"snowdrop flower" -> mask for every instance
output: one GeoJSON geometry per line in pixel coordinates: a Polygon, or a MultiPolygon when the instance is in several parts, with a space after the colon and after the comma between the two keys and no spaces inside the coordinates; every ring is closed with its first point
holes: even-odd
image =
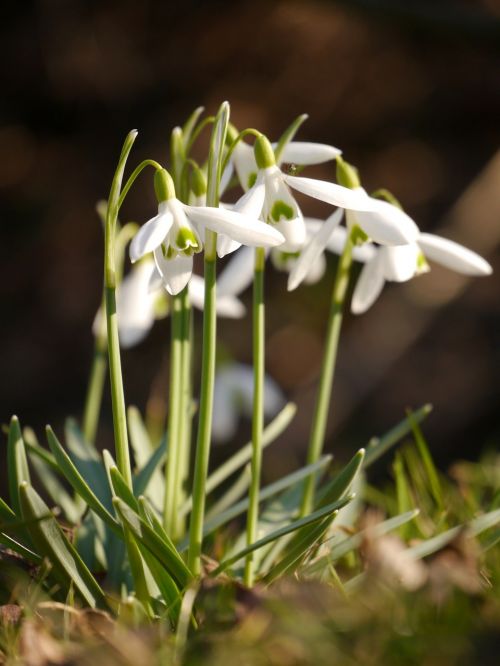
{"type": "MultiPolygon", "coordinates": [[[[212,438],[219,442],[229,441],[237,431],[239,416],[251,417],[253,400],[253,367],[233,362],[232,364],[223,366],[216,374],[214,388],[214,399],[212,429],[212,438]]],[[[282,391],[274,380],[266,375],[264,386],[264,415],[271,418],[283,407],[285,400],[282,391]]]]}
{"type": "MultiPolygon", "coordinates": [[[[295,164],[301,166],[317,165],[333,160],[341,154],[341,150],[330,145],[311,142],[298,142],[290,141],[284,148],[277,164],[278,168],[284,163],[295,164]]],[[[253,148],[243,141],[239,141],[233,151],[231,161],[224,173],[221,182],[221,191],[225,190],[233,174],[233,165],[243,190],[248,191],[256,182],[258,170],[253,148]]],[[[231,139],[235,140],[238,134],[234,127],[231,139]]],[[[273,150],[277,147],[277,143],[272,143],[273,150]]]]}
{"type": "Polygon", "coordinates": [[[492,273],[492,268],[488,262],[476,253],[455,242],[430,233],[421,233],[416,242],[396,247],[379,247],[363,268],[355,288],[351,305],[351,311],[355,314],[360,314],[368,310],[380,294],[386,281],[404,282],[429,270],[426,258],[464,275],[471,276],[484,276],[492,273]]]}
{"type": "MultiPolygon", "coordinates": [[[[296,289],[302,282],[309,283],[311,271],[317,270],[317,265],[325,262],[324,253],[326,249],[336,254],[342,254],[349,232],[347,228],[339,226],[343,216],[343,209],[337,209],[324,223],[314,220],[309,220],[309,227],[312,233],[312,237],[291,268],[288,283],[288,291],[296,289]]],[[[370,243],[353,246],[353,258],[358,261],[369,262],[376,253],[376,247],[370,243]]]]}
{"type": "MultiPolygon", "coordinates": [[[[153,260],[148,257],[135,264],[119,286],[116,293],[118,326],[120,345],[123,349],[130,348],[140,343],[147,335],[153,326],[155,321],[169,313],[163,300],[166,296],[162,279],[153,260]]],[[[223,295],[217,299],[216,307],[217,315],[226,318],[241,318],[246,314],[246,309],[235,293],[223,295]]],[[[204,279],[197,275],[192,275],[188,285],[189,295],[192,306],[200,310],[204,309],[204,279]]],[[[105,331],[106,321],[101,308],[97,312],[93,325],[93,332],[95,336],[99,335],[103,326],[105,331]]],[[[225,277],[223,271],[220,277],[225,277]]]]}
{"type": "Polygon", "coordinates": [[[176,198],[172,179],[164,168],[155,173],[155,190],[158,201],[158,214],[143,225],[134,238],[130,247],[130,259],[134,262],[153,251],[157,268],[168,292],[173,295],[178,294],[188,283],[193,271],[193,254],[201,251],[203,247],[199,229],[207,228],[218,233],[223,233],[241,243],[253,246],[269,246],[278,245],[283,242],[283,237],[278,231],[250,216],[239,212],[210,207],[185,205],[176,198]]]}
{"type": "Polygon", "coordinates": [[[338,157],[337,162],[337,178],[341,184],[337,184],[315,179],[284,175],[284,182],[294,189],[312,197],[346,210],[346,219],[348,228],[358,225],[368,237],[379,244],[393,246],[402,245],[415,241],[419,233],[417,225],[401,208],[389,202],[369,196],[361,186],[355,169],[338,157]]]}

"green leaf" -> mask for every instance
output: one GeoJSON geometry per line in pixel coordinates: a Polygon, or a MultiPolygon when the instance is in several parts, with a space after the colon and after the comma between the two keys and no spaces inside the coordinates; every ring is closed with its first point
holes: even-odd
{"type": "MultiPolygon", "coordinates": [[[[307,466],[290,474],[262,489],[260,493],[260,500],[263,501],[299,482],[312,473],[318,472],[325,468],[331,461],[331,456],[324,456],[317,462],[307,466]]],[[[248,497],[239,502],[229,509],[221,514],[213,517],[210,521],[205,522],[203,532],[204,536],[216,530],[221,526],[247,510],[249,505],[248,497]]],[[[180,551],[188,547],[187,541],[185,540],[178,545],[180,551]]]]}
{"type": "Polygon", "coordinates": [[[0,520],[3,522],[7,522],[12,521],[16,519],[16,515],[5,501],[0,497],[0,520]]]}
{"type": "Polygon", "coordinates": [[[52,467],[47,464],[44,459],[39,457],[31,452],[30,461],[43,485],[44,489],[56,505],[61,507],[66,517],[71,523],[76,524],[79,520],[82,513],[81,508],[77,506],[72,498],[52,470],[52,467]]]}
{"type": "MultiPolygon", "coordinates": [[[[364,467],[366,468],[373,464],[379,458],[404,437],[411,432],[412,426],[409,418],[407,417],[387,433],[380,438],[373,438],[367,446],[364,467]]],[[[432,410],[432,405],[426,404],[411,414],[412,421],[417,424],[421,422],[429,415],[432,410]]]]}
{"type": "Polygon", "coordinates": [[[318,524],[308,528],[303,528],[302,536],[295,540],[284,557],[276,564],[272,568],[264,577],[264,581],[268,584],[272,583],[276,579],[288,574],[297,569],[300,564],[306,556],[309,550],[316,544],[318,544],[324,534],[328,529],[338,512],[334,513],[321,521],[318,524]]]}
{"type": "MultiPolygon", "coordinates": [[[[208,477],[206,485],[206,495],[210,493],[228,478],[232,474],[251,460],[252,454],[252,443],[249,442],[233,455],[208,477]]],[[[288,403],[263,431],[262,443],[263,449],[273,443],[284,431],[288,426],[296,414],[297,409],[295,403],[288,403]]],[[[180,510],[182,516],[186,515],[191,509],[192,505],[192,498],[190,497],[180,510]]]]}
{"type": "Polygon", "coordinates": [[[343,469],[327,484],[319,492],[315,507],[316,510],[341,498],[344,494],[348,492],[356,476],[362,467],[365,455],[365,449],[360,449],[343,469]]]}
{"type": "MultiPolygon", "coordinates": [[[[306,567],[301,573],[305,575],[313,575],[319,573],[330,564],[355,549],[360,547],[366,534],[367,530],[361,530],[357,533],[348,537],[343,536],[334,542],[329,553],[306,567]]],[[[377,538],[386,534],[398,528],[414,519],[419,513],[418,508],[376,524],[369,529],[370,534],[372,538],[377,538]]]]}
{"type": "Polygon", "coordinates": [[[162,440],[157,448],[155,448],[149,458],[135,476],[133,480],[134,492],[137,495],[145,494],[146,490],[160,506],[162,505],[163,481],[160,473],[160,469],[166,459],[166,438],[162,438],[162,440]]]}
{"type": "Polygon", "coordinates": [[[134,406],[129,406],[127,413],[127,417],[129,432],[130,442],[134,455],[136,465],[138,469],[143,466],[149,458],[155,449],[151,441],[139,410],[134,406]]]}
{"type": "Polygon", "coordinates": [[[435,501],[441,511],[444,509],[443,496],[438,474],[419,424],[414,419],[412,412],[408,412],[408,417],[416,444],[426,471],[428,483],[435,501]]]}
{"type": "Polygon", "coordinates": [[[296,532],[332,514],[344,506],[353,498],[347,497],[331,504],[327,505],[305,517],[291,523],[269,534],[238,552],[222,562],[213,572],[211,575],[215,576],[219,574],[232,564],[240,560],[250,553],[263,547],[281,537],[293,532],[296,532]]]}
{"type": "Polygon", "coordinates": [[[185,123],[182,128],[182,134],[184,142],[184,148],[186,148],[191,138],[193,131],[196,126],[199,119],[201,115],[205,110],[203,106],[199,106],[193,111],[185,123]]]}
{"type": "Polygon", "coordinates": [[[25,427],[23,430],[23,437],[28,453],[34,454],[30,456],[31,461],[35,455],[42,460],[55,472],[60,473],[57,463],[51,453],[41,446],[40,445],[34,432],[31,428],[25,427]]]}
{"type": "Polygon", "coordinates": [[[75,420],[73,419],[67,419],[65,426],[65,433],[67,446],[70,458],[79,472],[100,502],[109,512],[112,510],[111,503],[111,495],[106,474],[101,457],[94,445],[86,441],[75,420]]]}
{"type": "Polygon", "coordinates": [[[4,545],[8,548],[17,553],[23,557],[27,560],[36,564],[41,564],[42,558],[38,554],[31,550],[15,539],[11,537],[3,532],[0,532],[0,543],[4,545]]]}
{"type": "Polygon", "coordinates": [[[308,116],[307,114],[302,114],[296,118],[281,136],[279,140],[275,150],[274,150],[276,162],[279,164],[281,156],[286,145],[292,141],[302,124],[307,120],[308,116]]]}
{"type": "Polygon", "coordinates": [[[168,543],[164,540],[136,513],[124,502],[117,497],[112,500],[115,508],[123,523],[132,533],[137,541],[148,549],[167,570],[181,588],[184,588],[193,577],[190,571],[173,545],[168,543]]]}
{"type": "MultiPolygon", "coordinates": [[[[89,485],[80,473],[56,437],[51,428],[47,426],[46,430],[48,443],[62,473],[76,492],[102,520],[121,536],[122,530],[117,522],[94,493],[89,485]]],[[[106,475],[104,470],[101,466],[102,470],[107,483],[106,475]]]]}
{"type": "MultiPolygon", "coordinates": [[[[52,565],[52,571],[57,580],[66,588],[72,583],[85,601],[92,607],[105,602],[105,595],[95,579],[85,565],[75,549],[66,538],[54,517],[50,515],[48,519],[29,522],[27,528],[34,543],[41,554],[49,559],[52,565]]],[[[27,482],[23,482],[19,489],[22,514],[27,521],[32,521],[50,513],[49,508],[36,492],[27,482]]]]}
{"type": "Polygon", "coordinates": [[[16,515],[20,515],[20,506],[19,487],[22,482],[31,482],[24,443],[18,418],[13,416],[10,423],[7,447],[7,455],[9,494],[12,507],[16,515]]]}

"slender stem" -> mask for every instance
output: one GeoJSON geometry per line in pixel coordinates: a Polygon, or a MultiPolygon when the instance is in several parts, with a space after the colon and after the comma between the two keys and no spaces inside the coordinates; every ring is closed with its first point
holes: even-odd
{"type": "MultiPolygon", "coordinates": [[[[203,525],[205,509],[205,488],[208,469],[211,435],[216,349],[216,262],[217,234],[207,229],[205,237],[204,268],[205,285],[202,352],[202,367],[199,416],[193,485],[193,506],[190,521],[188,559],[188,565],[195,575],[201,574],[201,554],[203,535],[203,525]]],[[[229,104],[224,101],[218,112],[212,134],[208,162],[207,185],[207,206],[218,207],[222,155],[225,143],[229,118],[229,104]]]]}
{"type": "Polygon", "coordinates": [[[180,508],[186,501],[188,496],[187,487],[189,476],[191,453],[192,398],[192,380],[191,376],[192,366],[192,354],[191,356],[193,331],[191,308],[188,289],[186,288],[182,293],[182,386],[180,415],[180,428],[179,432],[180,450],[177,477],[178,481],[177,496],[177,533],[182,537],[186,531],[185,516],[181,514],[180,508]]]}
{"type": "MultiPolygon", "coordinates": [[[[342,253],[340,257],[333,286],[331,302],[327,327],[327,333],[319,386],[312,425],[307,456],[307,465],[319,460],[323,449],[328,415],[335,370],[339,339],[343,316],[344,303],[349,282],[350,272],[352,264],[353,236],[352,230],[347,239],[342,253]]],[[[315,475],[310,475],[305,481],[301,507],[301,516],[304,516],[312,511],[314,502],[315,482],[315,475]]]]}
{"type": "Polygon", "coordinates": [[[106,312],[108,339],[108,350],[111,390],[114,431],[115,436],[116,458],[118,468],[129,486],[132,487],[132,477],[128,441],[125,402],[122,377],[116,306],[116,295],[114,287],[106,287],[105,292],[106,312]]]}
{"type": "Polygon", "coordinates": [[[138,132],[133,131],[128,134],[124,143],[117,168],[113,178],[107,206],[105,228],[105,248],[104,267],[105,301],[107,328],[107,341],[109,360],[113,417],[117,466],[128,485],[132,488],[132,478],[128,442],[125,405],[119,345],[116,305],[116,290],[117,278],[116,273],[115,238],[121,185],[126,162],[138,132]]]}
{"type": "Polygon", "coordinates": [[[190,523],[190,539],[188,555],[188,565],[196,575],[201,571],[201,553],[204,513],[205,513],[205,487],[209,458],[213,400],[213,388],[215,373],[216,330],[216,261],[205,254],[204,270],[205,282],[205,294],[202,342],[203,348],[201,386],[198,431],[193,486],[193,505],[190,523]]]}
{"type": "Polygon", "coordinates": [[[107,348],[106,337],[99,336],[95,338],[93,359],[89,379],[83,417],[83,433],[87,442],[94,443],[96,436],[102,400],[104,386],[107,370],[107,348]]]}
{"type": "MultiPolygon", "coordinates": [[[[247,546],[257,541],[260,481],[261,477],[264,398],[265,334],[264,281],[265,252],[263,248],[256,248],[255,253],[255,265],[253,289],[253,364],[254,376],[253,399],[252,434],[251,484],[249,494],[249,506],[247,520],[247,546]]],[[[254,580],[254,566],[253,552],[247,555],[245,563],[244,582],[248,587],[252,587],[254,580]]]]}
{"type": "Polygon", "coordinates": [[[125,198],[133,184],[142,171],[147,167],[150,166],[158,170],[162,168],[160,164],[154,160],[148,159],[140,163],[134,170],[128,179],[120,194],[117,205],[118,213],[125,198]]]}
{"type": "Polygon", "coordinates": [[[179,450],[181,443],[179,435],[180,431],[180,421],[182,366],[182,299],[179,294],[172,298],[173,303],[171,317],[171,344],[170,367],[170,385],[169,404],[168,425],[167,429],[168,435],[168,455],[166,467],[166,479],[164,511],[163,521],[165,529],[172,539],[176,539],[175,528],[177,511],[176,496],[179,450]]]}

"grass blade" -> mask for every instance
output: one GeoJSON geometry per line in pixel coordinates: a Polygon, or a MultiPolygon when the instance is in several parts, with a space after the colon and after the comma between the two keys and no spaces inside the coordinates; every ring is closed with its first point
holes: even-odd
{"type": "Polygon", "coordinates": [[[13,416],[10,423],[8,438],[7,449],[8,480],[9,488],[9,496],[13,510],[16,515],[21,515],[21,508],[19,492],[19,487],[22,482],[31,482],[30,476],[24,443],[18,418],[13,416]]]}

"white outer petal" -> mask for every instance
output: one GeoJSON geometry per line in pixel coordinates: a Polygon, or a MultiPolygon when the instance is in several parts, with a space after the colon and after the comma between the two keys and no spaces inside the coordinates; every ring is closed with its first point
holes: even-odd
{"type": "Polygon", "coordinates": [[[257,178],[255,185],[242,196],[233,206],[232,210],[258,219],[261,215],[264,204],[266,189],[264,179],[264,175],[260,172],[257,178]]]}
{"type": "Polygon", "coordinates": [[[219,296],[236,296],[243,292],[253,282],[254,268],[254,261],[255,253],[253,249],[249,247],[241,247],[223,270],[217,280],[217,292],[219,296]]]}
{"type": "Polygon", "coordinates": [[[337,184],[321,180],[308,178],[284,175],[284,179],[287,184],[294,189],[312,197],[342,208],[347,209],[365,211],[373,210],[376,206],[375,199],[368,197],[363,189],[350,189],[337,184]]]}
{"type": "Polygon", "coordinates": [[[217,254],[222,260],[225,256],[234,252],[241,247],[241,243],[238,242],[223,234],[217,234],[217,254]]]}
{"type": "Polygon", "coordinates": [[[288,291],[295,290],[306,277],[315,263],[325,250],[328,241],[333,231],[341,222],[343,215],[343,210],[338,208],[327,220],[308,244],[302,251],[290,274],[288,281],[288,291]]]}
{"type": "Polygon", "coordinates": [[[120,343],[123,348],[128,348],[137,344],[144,339],[154,324],[155,318],[155,305],[156,295],[148,292],[151,275],[155,269],[154,261],[145,261],[132,269],[117,289],[117,314],[120,343]]]}
{"type": "MultiPolygon", "coordinates": [[[[344,248],[347,237],[348,231],[345,227],[337,227],[333,232],[327,244],[327,249],[335,254],[340,255],[344,248]]],[[[378,251],[376,246],[368,242],[361,245],[355,245],[353,249],[353,259],[360,262],[365,263],[373,258],[376,252],[378,251]]]]}
{"type": "Polygon", "coordinates": [[[253,147],[250,146],[241,140],[235,148],[233,153],[232,160],[241,186],[244,191],[249,190],[249,179],[252,173],[257,174],[258,168],[255,160],[253,147]]]}
{"type": "Polygon", "coordinates": [[[402,245],[416,241],[419,235],[419,230],[416,224],[406,213],[396,206],[385,201],[375,199],[367,196],[373,207],[371,211],[358,211],[355,215],[356,221],[366,234],[376,242],[385,245],[402,245]]]}
{"type": "Polygon", "coordinates": [[[265,223],[243,214],[221,208],[184,206],[188,217],[196,223],[204,226],[218,233],[222,233],[243,244],[257,247],[276,246],[284,243],[284,237],[275,229],[265,223]]]}
{"type": "Polygon", "coordinates": [[[159,205],[159,213],[143,225],[141,227],[132,240],[129,252],[131,261],[135,262],[146,254],[153,251],[161,245],[171,228],[174,220],[172,213],[164,206],[165,202],[159,205]]]}
{"type": "Polygon", "coordinates": [[[478,254],[453,241],[428,233],[421,233],[418,239],[418,243],[424,253],[425,257],[461,274],[473,276],[489,275],[493,272],[490,264],[478,254]]]}
{"type": "Polygon", "coordinates": [[[318,282],[323,276],[326,270],[327,264],[325,255],[324,253],[319,256],[317,260],[310,268],[307,274],[304,279],[304,283],[308,285],[314,284],[318,282]]]}
{"type": "Polygon", "coordinates": [[[192,274],[193,266],[193,257],[180,254],[171,259],[166,259],[160,247],[154,253],[157,268],[162,277],[162,280],[168,292],[172,295],[178,294],[188,283],[192,274]]]}
{"type": "Polygon", "coordinates": [[[219,187],[219,195],[222,196],[229,184],[232,178],[234,172],[234,168],[232,162],[230,161],[223,173],[221,179],[219,187]]]}
{"type": "Polygon", "coordinates": [[[381,254],[385,281],[404,282],[409,280],[417,274],[418,270],[418,260],[420,253],[420,249],[416,243],[409,243],[411,244],[391,247],[386,246],[379,249],[380,256],[381,254]]]}
{"type": "Polygon", "coordinates": [[[373,259],[365,264],[358,279],[353,295],[351,305],[351,312],[354,314],[361,314],[367,311],[376,300],[381,292],[385,282],[383,274],[383,266],[378,252],[373,259]]]}
{"type": "Polygon", "coordinates": [[[286,145],[280,158],[280,163],[291,163],[305,166],[324,163],[328,161],[333,160],[341,154],[342,150],[326,144],[310,142],[292,142],[286,145]]]}

